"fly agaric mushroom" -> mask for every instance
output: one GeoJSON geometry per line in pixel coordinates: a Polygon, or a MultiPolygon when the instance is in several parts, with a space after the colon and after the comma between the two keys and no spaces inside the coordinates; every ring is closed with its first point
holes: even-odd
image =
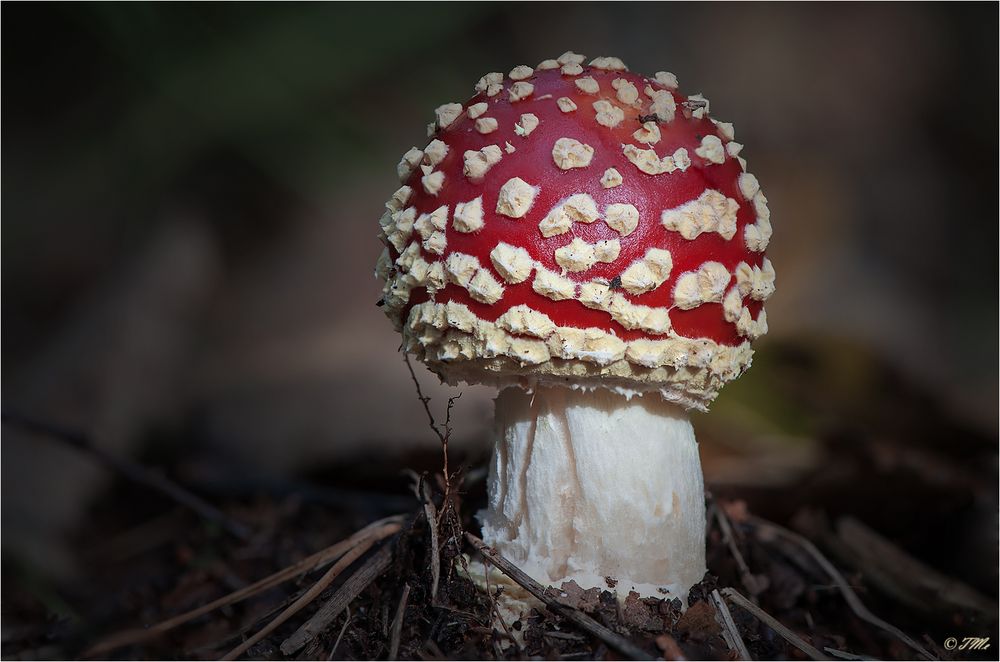
{"type": "Polygon", "coordinates": [[[575,579],[583,587],[612,582],[645,595],[685,597],[705,571],[703,480],[696,441],[686,409],[706,410],[723,384],[739,376],[751,363],[751,342],[768,329],[762,304],[774,291],[774,271],[764,253],[771,234],[767,202],[754,176],[748,173],[731,125],[711,119],[705,98],[679,94],[675,76],[662,71],[651,78],[631,73],[618,58],[601,57],[584,65],[584,57],[570,52],[557,59],[481,77],[470,101],[439,106],[426,147],[409,149],[397,167],[403,186],[392,195],[381,221],[384,249],[375,272],[385,280],[383,306],[411,351],[447,383],[480,383],[498,386],[488,510],[480,515],[485,540],[543,584],[575,579]]]}

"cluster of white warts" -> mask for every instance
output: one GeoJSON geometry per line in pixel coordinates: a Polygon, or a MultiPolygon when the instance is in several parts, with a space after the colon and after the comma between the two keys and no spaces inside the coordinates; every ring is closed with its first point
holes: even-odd
{"type": "MultiPolygon", "coordinates": [[[[499,242],[490,254],[493,267],[507,284],[523,283],[534,274],[532,286],[537,293],[556,301],[576,298],[586,306],[607,311],[618,323],[652,333],[665,333],[670,328],[666,309],[632,305],[603,278],[579,283],[563,275],[567,272],[585,272],[599,262],[612,263],[619,257],[620,243],[616,238],[591,244],[578,238],[555,250],[555,261],[564,271],[557,274],[531,258],[526,249],[499,242]],[[663,315],[652,315],[653,310],[664,310],[663,315]]],[[[504,295],[504,285],[473,256],[454,251],[442,262],[428,263],[421,257],[420,247],[432,253],[444,253],[437,237],[443,237],[448,219],[447,205],[414,220],[414,208],[388,213],[388,218],[396,217],[396,222],[387,226],[387,236],[400,253],[393,265],[403,276],[387,305],[399,309],[408,301],[408,290],[415,286],[437,291],[448,281],[467,290],[472,298],[485,304],[496,304],[504,295]],[[413,232],[420,237],[407,245],[413,232]]],[[[674,306],[687,310],[705,303],[723,303],[726,320],[737,324],[740,333],[752,339],[766,331],[766,314],[755,324],[743,303],[744,296],[764,302],[774,291],[774,271],[766,257],[760,267],[751,267],[743,261],[731,272],[719,262],[709,261],[679,276],[673,290],[674,306]]],[[[735,231],[737,202],[710,189],[693,201],[663,212],[660,220],[667,230],[679,231],[689,240],[702,232],[716,232],[729,240],[735,231]]],[[[622,271],[618,285],[628,294],[639,295],[654,290],[670,278],[673,260],[668,249],[652,248],[622,271]]],[[[586,194],[574,194],[555,205],[539,224],[539,232],[545,237],[566,233],[573,223],[594,223],[601,217],[594,199],[586,194]]],[[[606,224],[626,237],[635,229],[639,215],[634,205],[617,203],[606,206],[604,214],[606,224]]],[[[462,233],[478,226],[469,219],[481,218],[482,197],[456,207],[451,226],[462,233]]],[[[378,267],[385,278],[393,266],[386,250],[378,267]]]]}
{"type": "MultiPolygon", "coordinates": [[[[405,207],[413,191],[405,185],[392,196],[382,221],[383,236],[401,254],[393,265],[387,249],[379,260],[378,274],[387,279],[385,301],[389,314],[399,310],[408,302],[410,289],[423,286],[433,293],[450,282],[466,289],[474,300],[493,305],[503,297],[504,286],[473,256],[452,252],[446,260],[429,263],[420,256],[420,249],[444,256],[449,209],[446,205],[418,218],[414,207],[405,207]],[[415,230],[420,239],[408,243],[415,230]]],[[[532,289],[552,300],[576,299],[588,307],[603,310],[626,328],[642,330],[675,342],[682,339],[671,330],[667,309],[632,304],[603,278],[579,284],[563,275],[567,272],[584,272],[598,262],[613,263],[621,249],[617,239],[592,244],[576,239],[554,252],[562,274],[549,271],[520,248],[501,243],[490,253],[493,266],[508,285],[523,282],[534,274],[532,289]]],[[[752,340],[768,330],[763,309],[755,320],[743,302],[746,297],[763,302],[774,292],[774,271],[766,257],[759,268],[741,262],[731,274],[721,263],[710,261],[678,277],[673,292],[674,306],[686,310],[708,302],[722,303],[725,320],[735,324],[739,333],[752,340]]],[[[661,213],[662,226],[690,240],[706,232],[715,232],[728,241],[735,235],[738,202],[710,188],[697,199],[661,213]]],[[[692,163],[686,148],[660,158],[651,147],[661,139],[657,122],[645,122],[632,138],[646,146],[622,145],[623,156],[644,174],[657,175],[686,170],[692,163]]],[[[622,272],[620,287],[633,295],[651,291],[667,280],[673,263],[669,251],[663,249],[651,249],[622,272]]],[[[593,223],[601,217],[593,198],[583,193],[571,195],[556,204],[538,225],[541,235],[549,237],[568,232],[574,222],[593,223]]],[[[421,186],[427,194],[436,196],[445,184],[445,173],[434,169],[449,152],[448,144],[434,138],[424,150],[410,149],[399,162],[398,175],[405,181],[416,167],[422,168],[421,186]]],[[[766,200],[754,175],[743,172],[738,181],[741,194],[755,206],[756,222],[745,227],[744,240],[750,251],[763,252],[772,234],[766,200]]],[[[528,213],[540,188],[514,176],[500,188],[495,213],[517,219],[528,213]]],[[[739,156],[742,146],[734,141],[732,125],[712,120],[728,143],[713,135],[705,136],[694,153],[708,165],[724,163],[727,157],[736,158],[744,171],[747,163],[739,156]]],[[[499,129],[496,119],[484,116],[489,105],[483,101],[465,109],[460,103],[439,106],[429,133],[446,128],[467,113],[480,133],[489,134],[499,129]]],[[[463,175],[472,181],[480,181],[490,168],[516,149],[509,141],[502,150],[497,144],[463,154],[463,175]]],[[[566,137],[554,141],[552,159],[560,169],[587,168],[594,157],[594,147],[566,137]]],[[[600,357],[616,356],[646,365],[664,365],[664,350],[651,362],[648,351],[627,351],[625,343],[611,351],[587,351],[587,343],[573,337],[574,358],[604,363],[600,357]]],[[[455,206],[451,218],[454,231],[468,233],[482,229],[484,221],[481,196],[455,206]]],[[[605,223],[625,237],[638,225],[638,210],[631,204],[611,204],[603,212],[605,223]]],[[[510,71],[509,101],[516,102],[529,98],[535,89],[526,81],[535,71],[523,64],[510,71]]],[[[671,92],[646,85],[645,91],[660,122],[674,119],[675,103],[671,92]]],[[[538,69],[560,68],[563,75],[576,76],[583,72],[583,57],[570,52],[538,64],[538,69]]],[[[603,98],[592,105],[597,123],[613,129],[625,118],[623,110],[603,98]]],[[[638,105],[640,96],[635,84],[618,77],[612,81],[616,99],[624,105],[638,105]]],[[[492,97],[504,90],[502,73],[485,75],[476,85],[476,90],[492,97]]],[[[514,133],[526,139],[540,123],[533,113],[523,113],[514,127],[514,133]]],[[[525,364],[547,360],[551,352],[511,350],[508,338],[508,354],[525,364]]],[[[601,88],[593,77],[579,77],[573,82],[581,93],[597,95],[601,88]]],[[[601,176],[602,187],[612,188],[624,182],[621,173],[610,167],[601,176]]],[[[627,70],[618,58],[597,58],[590,65],[598,69],[627,70]]],[[[601,332],[590,339],[589,346],[615,345],[614,335],[601,332]]],[[[688,98],[698,103],[691,116],[704,117],[709,103],[698,94],[688,98]]],[[[672,89],[678,87],[674,75],[659,71],[655,82],[672,89]]],[[[577,104],[563,96],[555,102],[563,113],[577,112],[577,104]]],[[[539,320],[548,316],[521,305],[516,314],[539,320]]],[[[515,335],[520,332],[499,322],[495,328],[515,335]]]]}

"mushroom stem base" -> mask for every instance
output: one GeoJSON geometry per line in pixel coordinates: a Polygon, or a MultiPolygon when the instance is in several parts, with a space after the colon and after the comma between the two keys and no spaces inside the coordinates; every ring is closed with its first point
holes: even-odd
{"type": "Polygon", "coordinates": [[[614,588],[622,596],[632,589],[644,596],[679,598],[686,603],[689,588],[703,578],[705,571],[705,514],[702,471],[692,426],[685,412],[654,395],[627,397],[605,390],[582,391],[563,388],[539,388],[531,393],[508,387],[496,399],[494,454],[489,472],[489,509],[480,513],[484,540],[542,584],[557,585],[573,579],[582,587],[614,588]]]}

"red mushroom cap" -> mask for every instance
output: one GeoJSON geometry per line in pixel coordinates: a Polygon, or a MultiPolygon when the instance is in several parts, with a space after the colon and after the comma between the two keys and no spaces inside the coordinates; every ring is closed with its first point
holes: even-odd
{"type": "Polygon", "coordinates": [[[679,94],[674,76],[661,71],[653,79],[629,72],[618,58],[599,58],[584,66],[583,57],[570,52],[555,60],[483,76],[469,102],[438,107],[428,146],[409,150],[398,166],[403,185],[386,205],[381,236],[386,245],[376,273],[385,279],[384,310],[404,334],[406,346],[446,380],[505,384],[543,382],[662,392],[665,397],[690,407],[706,408],[724,382],[739,376],[751,361],[750,341],[767,331],[762,304],[774,290],[774,271],[763,253],[771,234],[768,206],[755,177],[748,174],[731,126],[710,118],[707,99],[679,94]]]}

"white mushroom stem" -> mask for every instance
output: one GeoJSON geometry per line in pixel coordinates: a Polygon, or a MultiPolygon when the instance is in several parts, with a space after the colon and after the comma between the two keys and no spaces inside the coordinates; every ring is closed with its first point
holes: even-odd
{"type": "Polygon", "coordinates": [[[705,573],[705,515],[702,473],[694,433],[686,412],[654,395],[627,397],[602,389],[586,391],[555,387],[526,392],[516,387],[503,390],[496,400],[494,455],[489,472],[489,509],[480,514],[484,540],[542,584],[558,586],[573,578],[581,587],[609,587],[609,577],[621,597],[634,589],[643,596],[678,597],[686,604],[688,591],[705,573]]]}

